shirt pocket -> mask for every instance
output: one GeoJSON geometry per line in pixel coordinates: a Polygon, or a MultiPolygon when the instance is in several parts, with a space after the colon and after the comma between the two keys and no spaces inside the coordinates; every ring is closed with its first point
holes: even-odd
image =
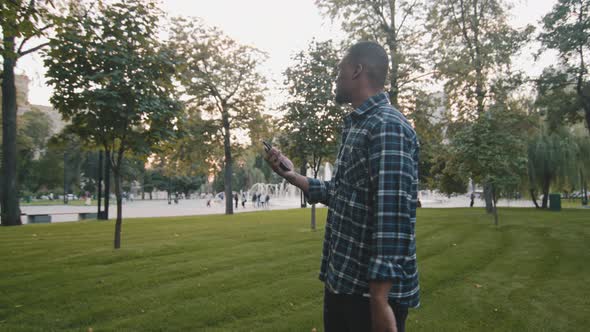
{"type": "Polygon", "coordinates": [[[365,193],[368,189],[368,183],[369,179],[367,151],[363,149],[349,145],[346,145],[344,149],[342,157],[342,168],[340,169],[342,176],[342,183],[349,189],[359,190],[365,193]]]}

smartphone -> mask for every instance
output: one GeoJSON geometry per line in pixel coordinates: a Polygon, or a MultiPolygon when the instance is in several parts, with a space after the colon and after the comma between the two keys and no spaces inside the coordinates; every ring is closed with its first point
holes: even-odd
{"type": "MultiPolygon", "coordinates": [[[[264,148],[267,153],[272,149],[272,145],[269,143],[265,141],[263,141],[264,148]]],[[[281,161],[279,165],[280,168],[284,171],[290,171],[292,170],[288,167],[281,161]]]]}

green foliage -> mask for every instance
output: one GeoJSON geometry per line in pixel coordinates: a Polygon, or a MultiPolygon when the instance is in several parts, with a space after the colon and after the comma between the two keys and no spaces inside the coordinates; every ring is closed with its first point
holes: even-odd
{"type": "MultiPolygon", "coordinates": [[[[418,137],[420,146],[418,171],[420,189],[429,189],[440,188],[440,176],[447,176],[442,172],[445,168],[446,160],[449,156],[448,151],[444,143],[443,125],[445,121],[436,113],[442,106],[442,100],[434,94],[428,94],[417,90],[412,97],[408,107],[403,110],[404,114],[413,124],[418,137]]],[[[454,189],[449,192],[461,192],[461,190],[454,191],[454,189]]],[[[450,191],[442,190],[446,193],[450,191]]]]}
{"type": "Polygon", "coordinates": [[[461,171],[460,166],[458,161],[451,152],[451,146],[440,144],[435,154],[432,163],[430,170],[432,177],[428,179],[432,188],[436,188],[442,193],[450,197],[453,194],[462,194],[468,192],[468,179],[465,175],[465,173],[461,171]]]}
{"type": "Polygon", "coordinates": [[[583,154],[581,149],[588,149],[578,144],[587,145],[587,138],[584,144],[584,137],[576,138],[568,128],[561,127],[553,130],[549,129],[547,125],[542,124],[536,135],[532,136],[528,143],[528,170],[530,190],[534,194],[540,191],[544,195],[542,207],[547,209],[547,199],[552,185],[555,189],[559,189],[573,185],[575,187],[579,182],[579,172],[582,166],[579,159],[583,154]]]}
{"type": "Polygon", "coordinates": [[[521,48],[532,32],[534,27],[528,26],[520,31],[513,28],[508,24],[508,6],[501,0],[480,1],[476,0],[456,1],[432,0],[428,17],[427,29],[432,35],[432,48],[431,55],[436,64],[436,78],[445,80],[444,90],[447,97],[447,109],[457,114],[460,118],[472,120],[483,113],[492,105],[504,102],[510,92],[520,85],[522,80],[519,74],[514,72],[511,67],[511,59],[521,48]]]}
{"type": "Polygon", "coordinates": [[[307,50],[298,52],[293,58],[294,64],[285,71],[285,87],[289,94],[288,102],[282,107],[287,111],[280,124],[282,135],[279,141],[285,153],[302,165],[308,164],[316,177],[323,160],[335,157],[341,129],[341,123],[346,111],[345,109],[335,103],[333,93],[333,82],[335,82],[338,70],[339,57],[331,41],[320,42],[312,41],[307,50]]]}
{"type": "Polygon", "coordinates": [[[425,6],[422,1],[410,0],[382,0],[378,1],[366,0],[315,0],[316,4],[325,16],[333,20],[338,19],[342,24],[343,30],[347,32],[349,37],[348,44],[361,40],[373,40],[383,44],[390,58],[389,93],[392,104],[396,106],[405,105],[412,94],[423,83],[424,73],[428,69],[423,60],[424,23],[425,6]]]}
{"type": "MultiPolygon", "coordinates": [[[[188,102],[189,106],[209,115],[212,120],[209,125],[217,131],[210,133],[206,141],[223,140],[223,161],[216,164],[223,164],[224,170],[226,195],[231,195],[232,189],[231,179],[233,163],[232,150],[237,148],[234,130],[238,128],[248,129],[259,115],[263,107],[265,78],[257,71],[258,65],[264,60],[265,54],[252,47],[239,44],[216,28],[207,27],[197,19],[175,18],[171,31],[170,48],[176,50],[178,54],[177,76],[184,93],[190,98],[188,102]]],[[[202,155],[201,160],[208,158],[212,165],[217,156],[202,155]]],[[[231,204],[226,203],[226,214],[234,213],[231,204]]]]}
{"type": "Polygon", "coordinates": [[[133,151],[140,154],[148,154],[157,143],[175,136],[173,123],[181,106],[170,97],[174,94],[171,79],[174,74],[174,65],[171,54],[156,38],[159,17],[160,13],[152,1],[134,0],[91,8],[73,4],[70,8],[70,15],[58,21],[56,36],[51,39],[51,46],[45,63],[48,69],[49,84],[53,86],[54,93],[50,100],[54,106],[70,124],[67,129],[90,143],[101,146],[110,151],[133,151]]]}
{"type": "Polygon", "coordinates": [[[551,130],[554,130],[564,125],[578,123],[584,119],[584,110],[582,102],[574,88],[574,82],[572,82],[571,75],[564,71],[553,66],[544,69],[544,70],[537,84],[537,98],[535,104],[545,117],[551,130]]]}
{"type": "MultiPolygon", "coordinates": [[[[567,115],[567,120],[571,123],[575,123],[580,120],[577,113],[581,108],[586,121],[586,125],[590,132],[590,84],[586,62],[590,46],[590,0],[558,0],[551,12],[543,17],[543,31],[537,36],[543,47],[540,53],[548,49],[556,50],[560,57],[562,70],[546,71],[540,79],[543,84],[548,85],[557,90],[556,95],[567,93],[570,98],[574,91],[564,88],[568,84],[575,87],[576,100],[572,98],[568,105],[554,117],[559,117],[560,113],[567,115]],[[543,83],[546,79],[548,83],[543,83]]],[[[542,95],[548,95],[544,91],[542,95]]]]}
{"type": "Polygon", "coordinates": [[[518,189],[521,177],[526,171],[527,160],[526,155],[526,137],[529,125],[524,114],[516,110],[506,109],[502,107],[496,107],[487,111],[475,121],[467,125],[452,138],[451,145],[460,169],[463,174],[468,174],[474,182],[492,186],[496,198],[503,193],[512,193],[518,189]]]}
{"type": "Polygon", "coordinates": [[[181,105],[174,97],[174,87],[171,80],[175,73],[174,54],[157,39],[159,21],[162,14],[153,0],[132,0],[105,4],[100,1],[96,7],[74,2],[70,3],[68,16],[57,18],[56,35],[51,40],[45,63],[47,70],[48,83],[55,89],[50,101],[69,124],[66,131],[82,138],[87,145],[100,146],[109,153],[115,182],[115,192],[117,199],[117,218],[114,248],[119,249],[122,213],[121,170],[125,153],[129,151],[137,155],[147,156],[156,149],[159,142],[176,138],[175,124],[181,110],[181,105]]]}

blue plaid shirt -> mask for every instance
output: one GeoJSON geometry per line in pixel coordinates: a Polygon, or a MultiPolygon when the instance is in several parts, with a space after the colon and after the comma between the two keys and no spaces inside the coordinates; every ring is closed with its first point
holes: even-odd
{"type": "Polygon", "coordinates": [[[412,126],[401,113],[390,105],[387,93],[381,93],[368,99],[359,107],[345,117],[342,139],[332,179],[327,181],[308,178],[309,186],[308,198],[311,203],[321,202],[329,207],[322,256],[320,278],[331,292],[339,294],[353,294],[369,296],[369,280],[388,280],[394,282],[389,294],[390,299],[404,306],[415,307],[419,306],[419,289],[416,256],[415,230],[418,174],[418,141],[412,126]]]}

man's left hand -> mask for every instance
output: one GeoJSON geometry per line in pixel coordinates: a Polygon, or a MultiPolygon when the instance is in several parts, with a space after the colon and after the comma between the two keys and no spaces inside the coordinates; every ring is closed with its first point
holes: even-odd
{"type": "Polygon", "coordinates": [[[397,332],[396,321],[395,316],[387,300],[381,298],[377,299],[371,298],[371,305],[372,331],[375,332],[397,332]]]}

